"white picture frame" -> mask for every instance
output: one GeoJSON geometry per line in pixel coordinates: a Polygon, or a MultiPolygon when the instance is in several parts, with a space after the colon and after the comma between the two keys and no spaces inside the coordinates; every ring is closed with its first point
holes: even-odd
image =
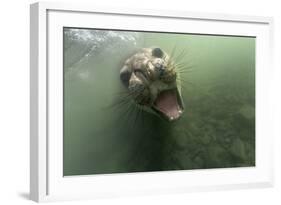
{"type": "Polygon", "coordinates": [[[273,153],[272,114],[264,109],[270,105],[270,96],[268,96],[272,75],[273,19],[269,17],[250,16],[176,11],[145,10],[118,8],[98,8],[93,5],[62,3],[53,3],[40,2],[31,5],[30,16],[30,75],[31,79],[30,88],[30,115],[31,119],[30,136],[30,198],[36,202],[47,201],[119,196],[146,194],[231,189],[239,188],[268,187],[273,186],[273,153]],[[256,166],[252,168],[238,168],[174,171],[163,172],[119,174],[90,176],[62,177],[62,111],[61,106],[56,106],[62,104],[62,30],[64,26],[74,27],[123,29],[140,30],[173,31],[194,33],[232,35],[257,36],[256,59],[256,166]],[[153,24],[147,24],[149,20],[153,24]]]}

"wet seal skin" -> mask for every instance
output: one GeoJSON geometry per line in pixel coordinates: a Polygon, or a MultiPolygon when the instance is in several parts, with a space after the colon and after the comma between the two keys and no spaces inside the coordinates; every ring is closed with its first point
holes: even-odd
{"type": "Polygon", "coordinates": [[[184,105],[181,93],[180,86],[177,82],[178,74],[176,71],[176,65],[167,53],[160,48],[142,48],[141,50],[126,60],[120,72],[120,78],[122,82],[127,89],[129,94],[140,109],[143,109],[169,121],[174,121],[180,118],[184,111],[184,105]]]}

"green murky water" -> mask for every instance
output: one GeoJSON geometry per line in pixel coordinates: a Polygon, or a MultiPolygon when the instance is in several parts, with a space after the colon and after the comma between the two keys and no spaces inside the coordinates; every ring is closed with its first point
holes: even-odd
{"type": "Polygon", "coordinates": [[[198,169],[255,166],[255,38],[246,37],[196,35],[110,31],[64,28],[64,145],[63,149],[64,169],[64,176],[110,173],[198,169]],[[176,46],[176,55],[180,56],[183,50],[187,52],[179,59],[190,68],[189,72],[182,73],[182,93],[186,109],[181,119],[173,123],[168,123],[149,113],[141,112],[129,103],[120,103],[124,97],[124,89],[119,79],[119,72],[125,60],[139,48],[158,46],[169,53],[176,46]]]}

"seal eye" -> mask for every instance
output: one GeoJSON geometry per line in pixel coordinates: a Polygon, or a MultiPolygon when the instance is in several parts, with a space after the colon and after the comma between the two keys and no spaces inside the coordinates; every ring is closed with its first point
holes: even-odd
{"type": "Polygon", "coordinates": [[[162,58],[164,54],[162,50],[159,48],[154,48],[152,51],[152,56],[160,58],[162,58]]]}

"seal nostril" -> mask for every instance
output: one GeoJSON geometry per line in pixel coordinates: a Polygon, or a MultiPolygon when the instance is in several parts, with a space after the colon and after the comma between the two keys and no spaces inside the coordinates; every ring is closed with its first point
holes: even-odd
{"type": "Polygon", "coordinates": [[[158,69],[161,70],[163,70],[164,69],[162,64],[158,63],[154,66],[158,69]]]}
{"type": "Polygon", "coordinates": [[[158,71],[161,77],[164,73],[165,69],[165,68],[162,64],[158,63],[155,65],[155,67],[158,71]]]}

